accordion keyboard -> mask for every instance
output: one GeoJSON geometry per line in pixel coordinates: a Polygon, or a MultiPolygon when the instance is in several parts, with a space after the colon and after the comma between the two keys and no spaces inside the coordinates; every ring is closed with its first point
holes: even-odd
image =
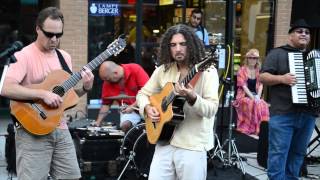
{"type": "Polygon", "coordinates": [[[289,65],[290,73],[295,74],[297,81],[297,83],[291,87],[292,99],[294,104],[306,104],[308,103],[306,85],[304,68],[303,55],[301,52],[290,52],[289,54],[288,52],[289,61],[289,65]]]}
{"type": "Polygon", "coordinates": [[[317,50],[313,50],[308,54],[307,59],[305,64],[306,68],[306,76],[307,86],[307,90],[312,98],[317,99],[315,98],[320,98],[320,52],[317,50]]]}

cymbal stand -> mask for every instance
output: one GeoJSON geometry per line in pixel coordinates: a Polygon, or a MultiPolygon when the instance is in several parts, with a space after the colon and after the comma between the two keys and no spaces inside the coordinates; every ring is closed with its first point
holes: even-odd
{"type": "Polygon", "coordinates": [[[212,155],[210,155],[210,159],[213,159],[214,157],[218,157],[221,162],[224,162],[224,155],[225,151],[223,150],[217,134],[215,132],[214,137],[215,141],[217,141],[217,146],[215,147],[212,155]]]}
{"type": "Polygon", "coordinates": [[[135,157],[135,152],[134,151],[130,151],[129,159],[128,160],[125,166],[121,172],[118,178],[116,179],[119,180],[120,180],[123,174],[127,168],[130,162],[133,161],[134,155],[135,157]]]}
{"type": "Polygon", "coordinates": [[[245,169],[243,165],[243,162],[238,152],[235,142],[235,138],[233,137],[232,136],[232,131],[235,126],[233,122],[232,123],[233,117],[233,112],[232,103],[234,95],[234,88],[231,82],[230,84],[231,89],[230,91],[228,90],[226,94],[226,105],[230,106],[229,107],[230,112],[228,130],[228,137],[224,142],[222,146],[222,150],[227,144],[228,146],[228,151],[227,158],[225,158],[224,162],[224,166],[228,166],[227,167],[238,165],[238,167],[240,167],[243,174],[244,176],[245,172],[245,169]]]}
{"type": "Polygon", "coordinates": [[[210,160],[213,160],[214,157],[218,157],[218,159],[222,162],[224,162],[224,155],[225,151],[223,150],[218,136],[216,132],[217,125],[216,124],[217,120],[217,116],[215,116],[215,121],[213,130],[214,129],[213,145],[214,143],[215,148],[213,148],[213,151],[208,151],[208,153],[210,160]]]}

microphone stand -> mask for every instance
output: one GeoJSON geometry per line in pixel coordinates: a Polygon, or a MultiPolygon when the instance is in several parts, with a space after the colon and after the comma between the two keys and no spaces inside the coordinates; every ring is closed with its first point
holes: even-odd
{"type": "Polygon", "coordinates": [[[234,34],[233,27],[234,29],[233,18],[234,6],[233,1],[227,1],[226,6],[226,39],[226,44],[228,48],[228,55],[230,62],[230,66],[228,67],[230,71],[229,74],[229,79],[227,79],[229,82],[229,89],[226,94],[226,105],[229,105],[229,118],[228,137],[225,141],[222,146],[222,150],[227,144],[228,148],[227,157],[224,162],[224,166],[231,167],[231,166],[240,167],[243,174],[244,179],[245,171],[242,160],[239,155],[235,142],[235,138],[233,137],[232,136],[232,131],[235,126],[233,122],[233,110],[234,110],[232,105],[234,97],[235,90],[234,83],[234,69],[233,62],[234,64],[233,57],[234,53],[233,46],[233,36],[234,38],[233,32],[234,34]]]}
{"type": "Polygon", "coordinates": [[[2,94],[2,91],[4,80],[6,76],[6,74],[10,64],[13,63],[17,62],[16,61],[16,59],[12,54],[11,56],[7,58],[3,66],[4,66],[4,67],[1,78],[0,85],[0,94],[2,94]]]}
{"type": "Polygon", "coordinates": [[[228,137],[224,142],[221,149],[223,149],[226,145],[228,146],[227,150],[228,148],[227,156],[224,162],[224,166],[230,167],[231,166],[236,166],[238,162],[238,164],[244,176],[245,174],[245,170],[242,159],[241,158],[238,151],[235,143],[235,139],[232,134],[233,129],[235,126],[235,124],[233,122],[233,109],[232,105],[234,97],[235,90],[234,89],[234,83],[232,79],[232,78],[226,80],[229,85],[229,89],[226,94],[225,105],[228,106],[229,106],[229,118],[228,133],[228,137]]]}

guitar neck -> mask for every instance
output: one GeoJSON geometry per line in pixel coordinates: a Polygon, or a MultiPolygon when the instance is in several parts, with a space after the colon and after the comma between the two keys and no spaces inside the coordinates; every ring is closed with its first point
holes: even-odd
{"type": "MultiPolygon", "coordinates": [[[[98,56],[86,65],[83,67],[86,67],[92,71],[93,70],[96,68],[112,55],[114,54],[109,51],[109,48],[108,48],[98,56]]],[[[73,87],[82,79],[81,75],[81,71],[78,72],[74,73],[73,73],[70,78],[65,81],[62,85],[62,86],[65,91],[65,92],[72,88],[73,87]]],[[[81,69],[84,70],[84,68],[81,69]]]]}
{"type": "MultiPolygon", "coordinates": [[[[178,83],[180,83],[185,85],[189,83],[196,74],[198,71],[196,66],[194,66],[189,72],[185,78],[178,83]]],[[[176,96],[176,95],[173,91],[171,92],[170,92],[166,99],[168,99],[164,102],[167,102],[162,106],[167,106],[175,100],[176,96]]]]}
{"type": "Polygon", "coordinates": [[[187,75],[180,83],[185,85],[189,83],[196,74],[198,71],[195,65],[189,72],[187,75]]]}

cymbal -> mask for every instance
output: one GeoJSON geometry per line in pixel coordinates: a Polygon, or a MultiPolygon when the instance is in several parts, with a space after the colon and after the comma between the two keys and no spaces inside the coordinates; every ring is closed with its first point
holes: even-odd
{"type": "Polygon", "coordinates": [[[119,94],[121,95],[115,96],[105,97],[104,99],[112,100],[116,100],[129,99],[133,99],[136,97],[134,96],[130,96],[123,94],[119,94]]]}

